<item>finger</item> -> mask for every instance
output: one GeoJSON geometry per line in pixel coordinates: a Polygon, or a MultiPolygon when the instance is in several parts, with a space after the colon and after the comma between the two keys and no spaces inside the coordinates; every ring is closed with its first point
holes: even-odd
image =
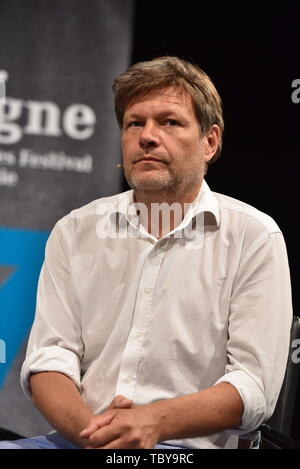
{"type": "Polygon", "coordinates": [[[99,448],[120,437],[119,429],[114,426],[110,425],[108,426],[102,427],[102,428],[98,430],[89,437],[89,445],[93,448],[99,448]]]}
{"type": "Polygon", "coordinates": [[[90,424],[84,429],[80,432],[79,436],[82,438],[89,438],[89,437],[103,426],[110,424],[114,417],[114,416],[115,415],[111,414],[110,415],[106,415],[100,416],[97,417],[97,421],[95,421],[90,424]]]}
{"type": "Polygon", "coordinates": [[[124,438],[117,438],[100,447],[99,447],[93,449],[140,449],[136,443],[135,444],[131,442],[125,441],[124,438]]]}
{"type": "Polygon", "coordinates": [[[113,440],[106,444],[102,446],[97,448],[98,449],[126,449],[126,447],[121,439],[122,438],[118,438],[114,440],[113,440]]]}
{"type": "Polygon", "coordinates": [[[139,449],[136,445],[130,444],[122,439],[120,438],[116,438],[108,443],[101,446],[96,446],[94,447],[90,445],[85,447],[85,449],[91,449],[95,450],[104,449],[139,449]]]}
{"type": "Polygon", "coordinates": [[[93,434],[93,433],[99,429],[98,425],[96,424],[92,424],[90,425],[80,432],[79,436],[81,437],[79,438],[89,438],[89,436],[93,434]]]}

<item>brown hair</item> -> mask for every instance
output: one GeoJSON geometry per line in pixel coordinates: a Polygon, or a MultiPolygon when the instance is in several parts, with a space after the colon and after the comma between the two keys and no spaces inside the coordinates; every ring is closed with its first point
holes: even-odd
{"type": "Polygon", "coordinates": [[[115,111],[118,122],[121,128],[123,124],[124,112],[129,104],[137,98],[145,95],[154,90],[164,88],[170,86],[183,89],[191,95],[197,120],[203,133],[206,134],[215,123],[220,127],[220,142],[216,153],[210,161],[210,163],[216,160],[221,152],[224,127],[222,108],[222,101],[213,83],[206,73],[197,66],[177,57],[169,56],[162,56],[149,61],[140,62],[131,66],[114,81],[113,88],[115,99],[115,111]]]}

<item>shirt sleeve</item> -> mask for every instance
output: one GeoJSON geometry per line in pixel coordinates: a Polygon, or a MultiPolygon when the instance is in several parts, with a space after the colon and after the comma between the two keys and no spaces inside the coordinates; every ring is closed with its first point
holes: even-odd
{"type": "Polygon", "coordinates": [[[25,394],[30,398],[31,394],[29,383],[29,378],[32,373],[47,371],[53,371],[60,372],[68,376],[80,390],[80,366],[83,353],[83,344],[81,338],[81,325],[78,315],[70,270],[70,253],[67,247],[67,243],[62,234],[60,222],[58,222],[51,233],[46,245],[45,258],[41,271],[38,286],[36,313],[29,339],[25,360],[21,372],[21,385],[25,394]]]}
{"type": "Polygon", "coordinates": [[[256,221],[249,223],[243,244],[239,267],[233,287],[230,305],[229,327],[227,348],[228,362],[224,375],[215,383],[226,382],[231,383],[238,391],[244,403],[244,409],[241,426],[233,432],[241,435],[257,429],[261,423],[270,418],[273,412],[281,389],[288,357],[290,334],[292,319],[292,304],[289,268],[287,254],[283,236],[280,231],[270,233],[256,221]]]}

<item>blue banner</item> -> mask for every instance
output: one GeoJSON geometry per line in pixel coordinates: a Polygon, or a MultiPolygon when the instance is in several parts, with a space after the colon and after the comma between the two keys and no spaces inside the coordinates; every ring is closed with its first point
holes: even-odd
{"type": "Polygon", "coordinates": [[[33,320],[34,316],[36,297],[36,290],[39,274],[44,256],[45,244],[50,232],[0,228],[0,273],[2,270],[0,285],[0,389],[8,370],[20,348],[27,336],[33,320]]]}

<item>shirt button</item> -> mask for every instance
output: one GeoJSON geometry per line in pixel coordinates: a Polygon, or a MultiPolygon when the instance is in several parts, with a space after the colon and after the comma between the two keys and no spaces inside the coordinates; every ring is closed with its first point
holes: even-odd
{"type": "Polygon", "coordinates": [[[134,335],[134,339],[137,340],[138,340],[143,337],[143,333],[141,332],[136,332],[134,335]]]}
{"type": "Polygon", "coordinates": [[[149,295],[151,293],[151,289],[150,288],[146,288],[145,287],[144,292],[145,295],[149,295]]]}
{"type": "Polygon", "coordinates": [[[130,377],[127,377],[122,380],[122,381],[127,384],[129,384],[134,380],[130,377]]]}

